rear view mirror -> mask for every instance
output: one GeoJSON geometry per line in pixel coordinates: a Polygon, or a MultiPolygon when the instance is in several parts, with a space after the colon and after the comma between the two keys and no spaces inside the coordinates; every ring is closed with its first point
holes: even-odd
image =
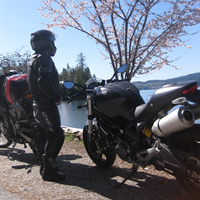
{"type": "Polygon", "coordinates": [[[125,71],[128,66],[126,63],[125,65],[121,66],[117,71],[117,73],[121,73],[125,72],[125,71]]]}
{"type": "Polygon", "coordinates": [[[4,62],[1,63],[1,67],[5,69],[8,67],[8,63],[4,61],[4,62]]]}
{"type": "Polygon", "coordinates": [[[125,72],[126,68],[127,70],[128,65],[126,64],[122,66],[118,69],[117,69],[110,80],[112,80],[116,74],[125,72]]]}
{"type": "Polygon", "coordinates": [[[74,87],[75,85],[73,82],[69,81],[64,81],[63,84],[64,87],[68,89],[70,89],[74,87]]]}

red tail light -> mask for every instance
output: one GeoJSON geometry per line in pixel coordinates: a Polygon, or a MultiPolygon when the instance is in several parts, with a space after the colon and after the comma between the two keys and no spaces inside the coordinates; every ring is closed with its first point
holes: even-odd
{"type": "Polygon", "coordinates": [[[192,87],[183,91],[182,94],[192,94],[197,90],[198,86],[199,85],[196,85],[192,87]]]}

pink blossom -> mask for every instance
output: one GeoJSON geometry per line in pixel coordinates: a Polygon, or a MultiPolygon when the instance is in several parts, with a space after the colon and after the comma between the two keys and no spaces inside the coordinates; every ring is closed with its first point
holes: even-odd
{"type": "Polygon", "coordinates": [[[95,0],[43,0],[44,6],[38,9],[43,17],[52,19],[52,23],[46,25],[49,28],[58,26],[62,28],[71,27],[84,33],[95,40],[97,44],[102,46],[101,51],[104,59],[110,59],[113,70],[126,63],[130,66],[129,70],[124,76],[124,78],[130,78],[137,74],[141,74],[148,73],[153,70],[157,70],[161,68],[165,65],[176,68],[166,55],[175,48],[179,46],[184,46],[187,48],[191,48],[191,46],[187,46],[183,36],[196,34],[198,32],[189,33],[186,28],[189,27],[194,26],[200,23],[200,0],[162,0],[164,1],[148,0],[122,0],[103,0],[99,1],[95,0]]]}

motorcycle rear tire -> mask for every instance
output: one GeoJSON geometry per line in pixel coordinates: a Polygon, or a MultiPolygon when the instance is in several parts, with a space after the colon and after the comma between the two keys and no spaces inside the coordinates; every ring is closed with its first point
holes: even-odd
{"type": "Polygon", "coordinates": [[[113,146],[109,147],[105,147],[103,151],[99,152],[95,143],[92,139],[91,143],[89,140],[88,128],[86,125],[83,130],[83,141],[87,152],[89,156],[96,165],[101,168],[110,168],[114,163],[116,158],[116,154],[115,147],[113,146]]]}
{"type": "Polygon", "coordinates": [[[191,199],[195,199],[196,200],[200,199],[200,187],[188,182],[181,179],[177,177],[176,178],[177,180],[184,190],[190,195],[191,199]]]}

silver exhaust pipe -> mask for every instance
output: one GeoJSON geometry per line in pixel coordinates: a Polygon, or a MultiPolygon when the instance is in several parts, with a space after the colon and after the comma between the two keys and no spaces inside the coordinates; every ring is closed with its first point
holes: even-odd
{"type": "Polygon", "coordinates": [[[160,137],[165,136],[172,133],[180,131],[193,126],[194,125],[195,117],[192,111],[189,109],[185,107],[181,107],[172,112],[168,115],[162,118],[155,121],[152,127],[152,132],[158,136],[160,137]]]}

